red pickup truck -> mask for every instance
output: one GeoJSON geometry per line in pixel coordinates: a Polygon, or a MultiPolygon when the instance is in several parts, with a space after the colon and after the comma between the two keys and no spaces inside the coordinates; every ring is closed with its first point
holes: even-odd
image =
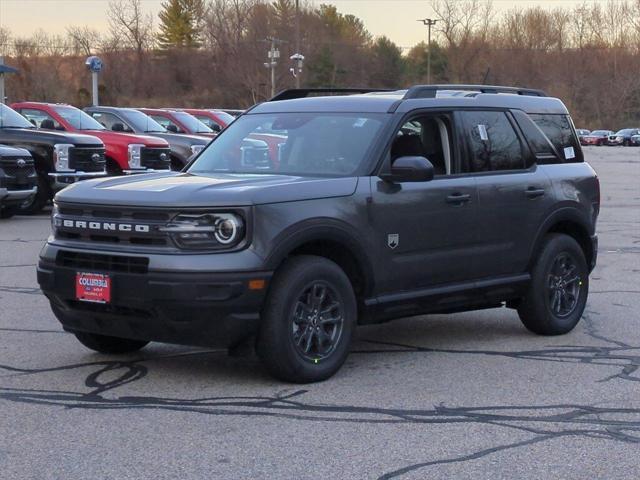
{"type": "Polygon", "coordinates": [[[70,105],[33,102],[20,102],[12,104],[12,108],[20,113],[38,128],[82,133],[89,134],[98,138],[105,144],[107,172],[112,175],[117,175],[125,173],[142,173],[160,170],[169,170],[171,165],[169,144],[164,139],[144,135],[116,132],[107,129],[84,111],[70,105]]]}
{"type": "Polygon", "coordinates": [[[218,134],[213,130],[193,116],[184,111],[169,109],[138,108],[138,110],[149,116],[169,131],[173,133],[197,135],[212,138],[218,134]]]}
{"type": "Polygon", "coordinates": [[[235,120],[235,117],[221,110],[207,109],[183,109],[181,110],[192,115],[214,131],[219,132],[235,120]]]}

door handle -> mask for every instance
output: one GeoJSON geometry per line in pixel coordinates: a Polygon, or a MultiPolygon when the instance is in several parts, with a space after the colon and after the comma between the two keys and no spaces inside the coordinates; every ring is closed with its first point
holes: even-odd
{"type": "Polygon", "coordinates": [[[533,199],[541,197],[545,195],[545,191],[543,188],[533,187],[535,186],[530,186],[525,190],[525,194],[529,199],[533,199]]]}
{"type": "Polygon", "coordinates": [[[446,198],[446,202],[451,204],[460,205],[461,205],[470,201],[471,195],[469,194],[453,193],[455,194],[448,195],[446,198]]]}

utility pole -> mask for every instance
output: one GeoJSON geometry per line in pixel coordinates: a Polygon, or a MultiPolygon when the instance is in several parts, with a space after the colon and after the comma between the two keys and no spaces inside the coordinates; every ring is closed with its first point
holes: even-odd
{"type": "Polygon", "coordinates": [[[425,18],[427,19],[419,19],[418,21],[424,23],[422,24],[428,27],[428,49],[427,70],[427,83],[431,85],[431,27],[436,25],[437,20],[433,19],[425,18]]]}
{"type": "Polygon", "coordinates": [[[299,0],[296,0],[295,7],[295,53],[290,58],[293,63],[293,67],[290,68],[290,71],[295,78],[296,88],[300,89],[301,81],[301,76],[305,57],[300,52],[300,17],[299,0]]]}
{"type": "Polygon", "coordinates": [[[271,43],[271,47],[267,55],[268,61],[263,65],[271,70],[271,97],[275,96],[276,90],[276,68],[278,61],[280,57],[280,52],[277,48],[277,43],[283,43],[283,41],[273,37],[269,37],[265,40],[271,43]]]}

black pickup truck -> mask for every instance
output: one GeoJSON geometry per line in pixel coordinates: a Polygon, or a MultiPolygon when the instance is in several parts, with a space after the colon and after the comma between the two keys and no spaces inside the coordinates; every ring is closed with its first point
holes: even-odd
{"type": "Polygon", "coordinates": [[[53,196],[55,192],[76,181],[84,179],[105,176],[105,147],[100,139],[87,135],[47,131],[38,129],[22,116],[4,104],[0,104],[0,144],[26,149],[34,159],[37,176],[37,193],[20,205],[19,212],[25,214],[33,214],[39,212],[53,196]]]}
{"type": "Polygon", "coordinates": [[[37,193],[37,176],[32,156],[27,150],[0,145],[0,219],[10,218],[17,212],[19,205],[27,201],[37,193]]]}

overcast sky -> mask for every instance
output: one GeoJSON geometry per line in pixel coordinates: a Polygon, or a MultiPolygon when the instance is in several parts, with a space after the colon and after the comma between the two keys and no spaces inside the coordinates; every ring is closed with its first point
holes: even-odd
{"type": "MultiPolygon", "coordinates": [[[[67,25],[85,25],[104,31],[107,27],[106,15],[108,0],[0,0],[0,26],[10,29],[17,36],[29,35],[39,28],[51,33],[63,33],[67,25]]],[[[386,35],[402,47],[409,47],[426,38],[426,28],[415,20],[430,16],[433,12],[429,9],[429,0],[315,0],[314,4],[327,3],[335,4],[341,13],[351,13],[362,19],[370,32],[377,36],[386,35]]],[[[499,10],[538,5],[547,8],[573,6],[584,2],[584,0],[493,0],[494,6],[499,10]]],[[[163,0],[143,0],[143,4],[148,11],[157,14],[163,0]]],[[[587,0],[587,2],[599,2],[605,4],[607,0],[587,0]]]]}

